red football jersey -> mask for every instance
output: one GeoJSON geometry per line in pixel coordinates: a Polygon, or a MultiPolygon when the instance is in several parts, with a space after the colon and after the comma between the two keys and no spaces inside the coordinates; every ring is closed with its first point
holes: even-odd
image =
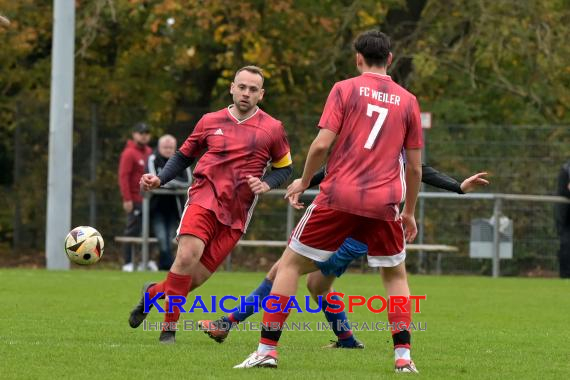
{"type": "Polygon", "coordinates": [[[405,199],[405,180],[403,148],[421,148],[423,143],[419,107],[415,96],[391,80],[390,76],[372,73],[364,73],[359,76],[335,84],[329,95],[318,128],[326,128],[339,135],[327,163],[327,174],[320,187],[321,191],[315,200],[316,204],[342,211],[383,220],[396,220],[399,215],[398,205],[405,199]]]}
{"type": "Polygon", "coordinates": [[[207,151],[199,160],[193,172],[194,181],[189,191],[189,203],[201,206],[214,212],[221,223],[245,232],[253,211],[257,198],[250,189],[246,179],[248,175],[261,178],[270,162],[276,167],[283,167],[291,164],[289,143],[282,123],[259,109],[250,117],[240,122],[230,113],[229,107],[212,113],[206,114],[200,119],[192,133],[180,148],[181,153],[189,157],[198,157],[202,152],[207,151]]]}

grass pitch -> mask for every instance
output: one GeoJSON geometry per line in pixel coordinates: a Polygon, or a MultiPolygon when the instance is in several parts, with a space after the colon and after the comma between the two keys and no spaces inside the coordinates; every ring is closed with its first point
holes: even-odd
{"type": "MultiPolygon", "coordinates": [[[[90,268],[65,272],[51,272],[40,270],[0,270],[0,295],[4,303],[0,317],[0,379],[38,378],[79,379],[223,378],[264,379],[277,377],[288,378],[364,379],[393,376],[393,353],[389,332],[361,331],[354,334],[367,345],[364,350],[327,350],[319,348],[334,337],[331,332],[321,331],[306,332],[292,331],[284,332],[281,342],[279,369],[233,370],[232,366],[239,363],[256,348],[259,332],[233,331],[224,344],[217,344],[200,331],[180,331],[175,346],[158,345],[158,332],[134,330],[127,325],[129,310],[138,301],[140,288],[144,281],[162,279],[165,274],[112,272],[90,268]]],[[[568,378],[570,371],[570,282],[561,280],[506,278],[411,276],[410,283],[413,294],[428,296],[422,304],[422,313],[414,315],[414,320],[425,323],[427,330],[414,332],[412,354],[423,378],[557,378],[568,378]]],[[[203,296],[246,295],[263,279],[263,273],[222,273],[216,275],[195,293],[203,296]]],[[[336,289],[346,293],[363,295],[384,294],[378,275],[345,274],[336,284],[336,289]]],[[[386,321],[386,313],[376,315],[360,308],[348,317],[355,322],[386,321]]],[[[292,314],[290,321],[323,321],[322,314],[292,314]]],[[[182,316],[186,320],[213,319],[221,315],[196,313],[182,316]]],[[[162,316],[154,312],[148,320],[160,321],[162,316]]],[[[249,320],[259,322],[262,315],[255,315],[249,320]]]]}

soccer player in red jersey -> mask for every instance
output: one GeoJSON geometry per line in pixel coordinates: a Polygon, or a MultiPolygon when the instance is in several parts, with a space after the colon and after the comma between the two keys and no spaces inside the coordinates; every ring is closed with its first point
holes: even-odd
{"type": "MultiPolygon", "coordinates": [[[[368,245],[368,266],[380,267],[383,282],[389,296],[410,296],[405,267],[405,241],[412,242],[417,233],[414,212],[421,179],[421,158],[422,136],[419,107],[415,96],[393,82],[385,72],[392,59],[389,37],[378,31],[368,31],[358,36],[354,43],[357,67],[361,75],[335,84],[330,93],[318,126],[320,130],[309,150],[302,178],[295,180],[288,188],[286,197],[295,200],[309,185],[314,174],[322,165],[330,148],[334,145],[327,164],[327,175],[321,184],[321,191],[294,230],[281,260],[271,294],[277,299],[273,304],[281,309],[275,313],[264,312],[261,339],[257,350],[235,368],[277,367],[277,346],[283,325],[289,314],[285,307],[296,292],[300,275],[316,271],[315,262],[325,262],[349,236],[368,245]],[[404,210],[400,213],[399,204],[405,200],[404,210]],[[408,163],[404,168],[403,149],[408,163]]],[[[388,320],[395,325],[406,327],[393,331],[396,372],[417,372],[410,356],[410,334],[407,328],[411,320],[410,307],[388,313],[388,320]]]]}
{"type": "MultiPolygon", "coordinates": [[[[307,286],[312,298],[317,304],[321,303],[321,309],[337,339],[322,347],[326,348],[363,349],[365,344],[355,338],[345,311],[327,311],[329,303],[326,299],[328,293],[334,292],[332,285],[336,277],[340,277],[348,268],[353,261],[367,255],[369,250],[366,245],[351,238],[347,238],[335,253],[326,262],[314,262],[321,269],[307,275],[307,286]]],[[[224,342],[235,325],[244,321],[259,310],[262,306],[262,300],[269,295],[279,266],[280,259],[270,269],[261,283],[236,307],[237,311],[223,316],[217,320],[202,320],[197,323],[209,337],[219,343],[224,342]],[[258,309],[252,303],[257,299],[258,303],[258,309]]],[[[432,167],[422,164],[422,182],[441,189],[461,194],[465,194],[474,191],[481,186],[487,186],[490,182],[484,177],[489,173],[483,172],[477,173],[460,182],[447,175],[436,170],[432,167]]],[[[317,186],[325,177],[326,171],[323,166],[313,177],[309,187],[317,186]]],[[[304,208],[295,198],[290,200],[296,209],[304,208]]],[[[333,295],[332,300],[342,300],[339,296],[333,295]]]]}
{"type": "MultiPolygon", "coordinates": [[[[137,328],[148,315],[144,311],[144,293],[148,292],[152,299],[161,291],[168,296],[185,296],[193,289],[205,282],[229,254],[246,230],[259,195],[283,184],[293,171],[289,143],[282,123],[260,109],[257,104],[263,97],[263,73],[257,66],[246,66],[236,72],[230,91],[233,97],[233,104],[226,108],[203,116],[191,134],[158,175],[144,174],[141,179],[141,186],[148,191],[168,182],[173,179],[203,153],[193,172],[194,179],[178,230],[178,248],[175,260],[165,280],[155,284],[144,284],[142,298],[132,311],[129,320],[130,327],[137,328]],[[272,166],[271,173],[264,175],[269,162],[272,166]]],[[[165,320],[167,328],[163,329],[159,340],[164,343],[175,343],[175,329],[180,313],[176,305],[169,314],[167,297],[165,320]]]]}

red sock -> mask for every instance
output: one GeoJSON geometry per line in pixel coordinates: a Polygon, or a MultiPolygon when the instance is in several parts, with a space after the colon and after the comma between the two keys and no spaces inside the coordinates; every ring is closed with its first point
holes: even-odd
{"type": "Polygon", "coordinates": [[[411,345],[411,337],[409,329],[411,321],[411,308],[412,306],[409,298],[403,306],[405,312],[398,307],[397,306],[393,312],[388,311],[388,320],[391,326],[391,330],[394,346],[394,348],[406,348],[410,349],[411,345]]]}
{"type": "Polygon", "coordinates": [[[280,311],[274,313],[264,312],[263,317],[263,322],[260,343],[268,345],[277,346],[282,330],[283,323],[285,322],[291,311],[285,312],[282,311],[290,299],[290,296],[285,296],[273,293],[269,295],[278,297],[278,300],[272,300],[267,303],[268,308],[274,309],[278,307],[280,311]]]}
{"type": "MultiPolygon", "coordinates": [[[[165,288],[166,280],[163,281],[158,283],[157,283],[148,289],[149,296],[150,298],[154,298],[159,292],[165,293],[165,288]]],[[[164,293],[160,298],[160,299],[164,299],[164,293]]]]}
{"type": "MultiPolygon", "coordinates": [[[[166,280],[164,285],[164,289],[167,296],[181,296],[186,297],[190,291],[191,283],[191,276],[187,275],[181,275],[169,272],[166,280]]],[[[174,306],[172,313],[168,313],[168,300],[165,303],[165,312],[166,310],[164,321],[170,323],[178,321],[180,316],[180,311],[178,307],[174,306]]]]}

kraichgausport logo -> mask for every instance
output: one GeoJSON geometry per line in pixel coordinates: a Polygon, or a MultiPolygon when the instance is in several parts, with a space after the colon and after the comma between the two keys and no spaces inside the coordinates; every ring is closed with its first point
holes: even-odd
{"type": "MultiPolygon", "coordinates": [[[[166,293],[160,292],[151,298],[148,292],[144,294],[144,312],[148,313],[153,305],[159,313],[173,313],[175,306],[182,313],[192,313],[199,310],[206,313],[216,313],[220,311],[226,313],[245,312],[247,307],[253,307],[255,313],[259,313],[260,307],[264,311],[270,313],[282,312],[287,313],[293,310],[299,313],[319,313],[323,310],[323,297],[319,295],[316,307],[311,307],[311,296],[300,297],[300,302],[296,296],[291,296],[285,304],[279,303],[279,297],[270,295],[262,299],[258,296],[237,296],[228,295],[221,297],[211,296],[208,303],[207,297],[197,296],[187,298],[183,296],[173,295],[168,296],[168,310],[164,309],[158,302],[166,293]],[[229,301],[239,302],[239,306],[228,307],[229,301]]],[[[411,312],[420,313],[420,301],[426,300],[427,295],[394,296],[384,297],[377,294],[367,298],[361,295],[348,295],[345,303],[345,293],[331,292],[324,297],[327,303],[325,311],[333,313],[339,313],[346,310],[353,314],[355,307],[366,307],[370,312],[378,314],[387,311],[391,313],[398,311],[405,313],[411,312]],[[336,296],[341,298],[332,298],[336,296]]]]}

